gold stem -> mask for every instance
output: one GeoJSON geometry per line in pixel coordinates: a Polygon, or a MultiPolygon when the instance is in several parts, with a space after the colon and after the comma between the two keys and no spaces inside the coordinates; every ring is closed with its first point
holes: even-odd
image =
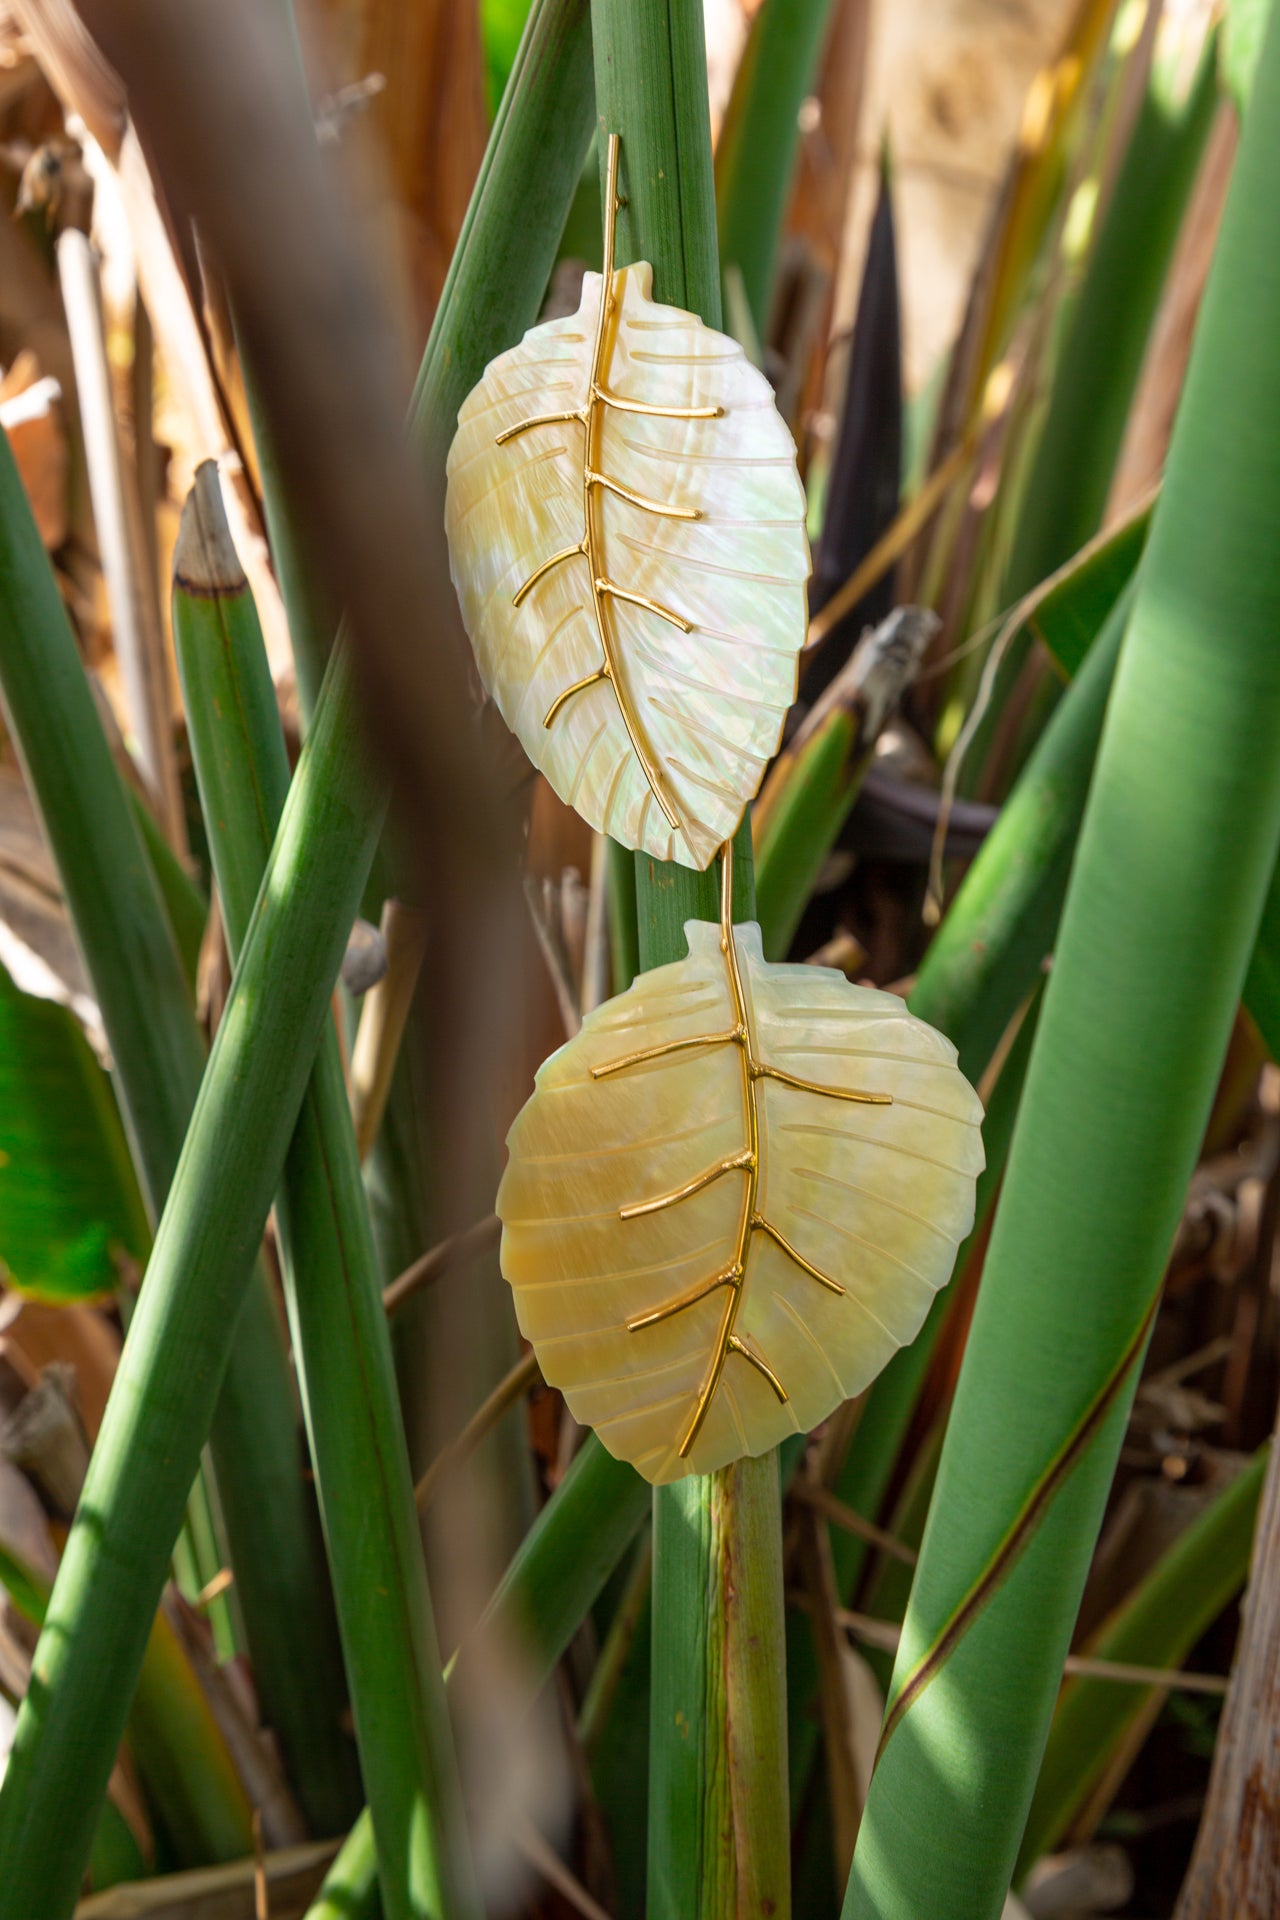
{"type": "Polygon", "coordinates": [[[580,421],[584,428],[583,500],[584,532],[581,541],[550,556],[521,585],[512,598],[518,608],[534,586],[554,567],[582,555],[589,565],[592,601],[604,658],[603,668],[578,680],[552,702],[543,724],[548,728],[571,696],[607,679],[612,685],[626,733],[650,789],[673,832],[684,830],[624,684],[605,604],[610,597],[647,610],[688,634],[694,625],[673,609],[609,580],[603,564],[603,534],[599,519],[598,493],[607,491],[644,512],[681,521],[697,521],[703,517],[699,508],[669,504],[640,494],[604,472],[600,458],[600,444],[605,408],[669,419],[709,420],[724,417],[722,406],[668,407],[610,394],[605,384],[610,321],[618,303],[615,291],[616,214],[621,203],[618,194],[619,136],[612,134],[608,141],[601,299],[596,321],[586,401],[582,407],[546,412],[515,423],[496,436],[496,444],[503,445],[536,427],[580,421]]]}
{"type": "Polygon", "coordinates": [[[761,1231],[773,1240],[792,1262],[826,1289],[840,1296],[845,1296],[846,1289],[803,1257],[798,1251],[764,1215],[756,1214],[752,1222],[753,1231],[761,1231]]]}
{"type": "Polygon", "coordinates": [[[708,1297],[722,1286],[740,1287],[741,1275],[735,1267],[728,1267],[706,1282],[648,1312],[628,1320],[626,1324],[628,1332],[638,1331],[672,1317],[708,1297]]]}
{"type": "Polygon", "coordinates": [[[651,612],[687,634],[693,631],[693,625],[679,613],[646,595],[622,587],[603,577],[595,579],[594,586],[598,597],[607,596],[638,606],[651,612]]]}
{"type": "Polygon", "coordinates": [[[792,1075],[784,1071],[754,1060],[750,1068],[755,1079],[768,1078],[793,1088],[855,1103],[875,1105],[889,1105],[894,1102],[891,1095],[854,1089],[850,1090],[837,1088],[792,1075]]]}
{"type": "Polygon", "coordinates": [[[730,1028],[722,1032],[685,1037],[631,1053],[615,1060],[591,1067],[592,1078],[604,1078],[629,1067],[668,1056],[679,1051],[734,1042],[742,1037],[739,1028],[730,1028]]]}
{"type": "Polygon", "coordinates": [[[619,1211],[619,1218],[627,1220],[661,1211],[701,1191],[728,1172],[746,1169],[751,1172],[753,1163],[749,1149],[723,1159],[679,1187],[654,1198],[622,1207],[619,1211]]]}
{"type": "Polygon", "coordinates": [[[594,671],[575,682],[558,694],[548,710],[543,722],[544,729],[549,729],[562,706],[575,694],[602,680],[610,677],[610,670],[607,662],[594,671]]]}
{"type": "Polygon", "coordinates": [[[788,1397],[779,1380],[758,1356],[744,1347],[734,1330],[743,1291],[759,1185],[760,1159],[760,1132],[753,1047],[745,992],[742,981],[733,929],[733,842],[726,842],[721,851],[721,893],[720,946],[726,960],[742,1069],[742,1082],[748,1142],[740,1161],[747,1174],[732,1265],[743,1277],[727,1300],[711,1366],[700,1390],[694,1412],[679,1449],[680,1458],[687,1458],[701,1430],[730,1351],[740,1351],[764,1372],[784,1405],[788,1397]]]}
{"type": "Polygon", "coordinates": [[[593,605],[606,662],[626,731],[648,784],[671,828],[679,832],[681,820],[663,789],[661,777],[638,722],[630,710],[630,702],[614,656],[612,636],[602,593],[603,559],[602,530],[598,523],[593,475],[600,470],[599,440],[604,415],[594,396],[602,381],[607,325],[615,306],[614,271],[618,193],[619,136],[611,134],[608,141],[605,202],[604,254],[601,294],[591,365],[583,479],[584,547],[589,564],[593,605]]]}

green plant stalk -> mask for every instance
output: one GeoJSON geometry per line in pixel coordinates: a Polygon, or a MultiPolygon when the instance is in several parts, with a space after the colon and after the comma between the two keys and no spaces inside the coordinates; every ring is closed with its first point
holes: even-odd
{"type": "MultiPolygon", "coordinates": [[[[962,1068],[974,1082],[982,1078],[1019,1003],[1033,991],[1043,959],[1052,948],[1131,594],[1126,591],[1145,539],[1146,519],[1122,530],[1072,568],[1029,617],[1064,671],[1075,672],[1091,653],[1095,662],[1068,689],[1002,814],[973,864],[920,968],[908,1002],[914,1014],[945,1031],[959,1045],[962,1068]]],[[[873,1385],[834,1491],[853,1510],[877,1520],[951,1301],[948,1291],[937,1298],[916,1341],[896,1355],[873,1385]]],[[[987,1220],[1002,1176],[1039,1009],[1038,1000],[1023,1023],[998,1080],[983,1126],[987,1161],[977,1189],[974,1233],[956,1258],[959,1275],[987,1220]]],[[[818,1743],[818,1724],[808,1709],[819,1677],[807,1624],[794,1618],[787,1642],[792,1805],[802,1805],[818,1743]]],[[[833,1530],[832,1547],[839,1592],[851,1602],[866,1560],[866,1546],[850,1534],[833,1530]]]]}
{"type": "Polygon", "coordinates": [[[639,971],[639,938],[637,916],[635,861],[630,850],[610,839],[607,856],[607,896],[612,988],[615,995],[624,991],[631,985],[639,971]]]}
{"type": "Polygon", "coordinates": [[[537,318],[594,128],[591,18],[588,0],[537,0],[531,10],[471,198],[415,386],[410,421],[423,453],[442,470],[461,404],[492,358],[513,345],[537,318]]]}
{"type": "Polygon", "coordinates": [[[979,1078],[1054,940],[1118,656],[1135,594],[1132,585],[1122,593],[982,847],[925,957],[911,999],[912,1010],[948,1035],[958,1049],[960,1068],[972,1080],[979,1078]]]}
{"type": "MultiPolygon", "coordinates": [[[[654,1920],[748,1910],[788,1915],[790,1903],[785,1752],[780,1499],[777,1458],[768,1456],[655,1491],[654,1499],[654,1584],[647,1909],[654,1920]]],[[[619,213],[616,266],[643,257],[653,266],[655,298],[697,313],[711,326],[720,323],[720,293],[702,12],[699,0],[592,0],[599,148],[604,158],[608,134],[620,134],[623,205],[619,213]]],[[[716,918],[716,878],[640,856],[635,863],[640,965],[646,969],[684,956],[686,920],[716,918]]],[[[755,912],[749,824],[743,823],[733,848],[735,913],[743,919],[755,912]]]]}
{"type": "Polygon", "coordinates": [[[1219,98],[1217,33],[1210,35],[1186,97],[1174,98],[1177,79],[1168,62],[1156,62],[1068,323],[1044,419],[1021,500],[1002,596],[1006,605],[1016,601],[1094,535],[1102,519],[1149,336],[1181,224],[1219,98]]]}
{"type": "MultiPolygon", "coordinates": [[[[837,1497],[863,1517],[878,1522],[939,1338],[955,1302],[957,1285],[988,1230],[1004,1171],[1039,1015],[1039,993],[1027,1010],[1002,1067],[984,1117],[983,1130],[986,1164],[976,1183],[974,1228],[957,1252],[951,1283],[937,1295],[915,1342],[897,1352],[869,1390],[849,1451],[832,1488],[837,1497]]],[[[793,1810],[803,1803],[820,1735],[819,1721],[810,1710],[820,1678],[813,1636],[806,1618],[794,1612],[789,1616],[788,1681],[789,1777],[793,1810]]],[[[829,1531],[837,1593],[851,1605],[871,1550],[865,1540],[835,1526],[829,1531]]]]}
{"type": "Polygon", "coordinates": [[[134,793],[130,799],[167,913],[189,990],[194,997],[201,948],[209,910],[209,903],[172,848],[145,803],[134,793]]]}
{"type": "MultiPolygon", "coordinates": [[[[356,689],[346,655],[338,654],[289,799],[204,1079],[53,1592],[0,1797],[0,1877],[17,1909],[59,1920],[71,1913],[183,1505],[213,1413],[258,1245],[329,1008],[329,1001],[386,810],[361,727],[356,689]]],[[[304,1622],[286,1616],[281,1625],[296,1636],[304,1622]]]]}
{"type": "MultiPolygon", "coordinates": [[[[612,1458],[592,1434],[534,1523],[511,1564],[485,1615],[501,1638],[515,1638],[525,1654],[524,1674],[532,1696],[548,1679],[638,1531],[650,1505],[650,1489],[629,1466],[612,1458]]],[[[372,1826],[366,1811],[355,1824],[306,1920],[361,1920],[374,1909],[375,1861],[372,1826]]],[[[465,1663],[483,1644],[479,1634],[460,1649],[455,1661],[465,1663]]],[[[457,1664],[451,1664],[448,1677],[451,1682],[457,1664]]]]}
{"type": "Polygon", "coordinates": [[[870,751],[852,759],[861,731],[858,716],[845,707],[836,707],[791,762],[785,784],[769,814],[760,842],[756,867],[757,903],[765,956],[772,961],[785,960],[824,861],[853,806],[872,758],[870,751]]]}
{"type": "Polygon", "coordinates": [[[946,1911],[957,1919],[998,1914],[1013,1868],[1081,1592],[1167,1258],[1208,1115],[1280,838],[1280,656],[1280,576],[1270,561],[1280,492],[1280,211],[1272,164],[1280,126],[1280,19],[1272,12],[1121,662],[1113,688],[1001,1203],[955,1400],[845,1906],[847,1920],[946,1911]]]}
{"type": "Polygon", "coordinates": [[[740,270],[757,337],[767,339],[777,248],[794,171],[801,105],[811,91],[831,10],[831,0],[766,0],[754,19],[735,81],[716,151],[715,175],[721,261],[740,270]]]}
{"type": "MultiPolygon", "coordinates": [[[[0,450],[0,682],[13,734],[49,839],[110,1042],[121,1101],[142,1183],[157,1216],[165,1205],[203,1072],[204,1052],[174,940],[132,809],[110,754],[63,607],[7,443],[0,450]]],[[[350,1757],[334,1723],[342,1692],[335,1628],[326,1607],[323,1552],[302,1470],[301,1436],[283,1339],[263,1267],[256,1266],[239,1315],[221,1330],[217,1351],[231,1355],[211,1435],[221,1503],[263,1711],[279,1735],[308,1817],[324,1828],[342,1822],[351,1803],[350,1757]]],[[[194,1439],[187,1493],[209,1428],[203,1425],[194,1439]]],[[[180,1511],[163,1550],[168,1555],[179,1532],[180,1511]]],[[[154,1294],[149,1266],[142,1302],[154,1294]]]]}
{"type": "Polygon", "coordinates": [[[141,1848],[138,1837],[113,1799],[105,1800],[95,1837],[88,1872],[87,1886],[95,1893],[146,1878],[152,1869],[141,1848]]]}
{"type": "MultiPolygon", "coordinates": [[[[1268,1450],[1264,1446],[1169,1548],[1142,1581],[1111,1614],[1082,1651],[1099,1659],[1176,1669],[1246,1582],[1268,1450]]],[[[1068,1679],[1061,1690],[1014,1877],[1020,1881],[1042,1854],[1056,1847],[1135,1718],[1152,1698],[1153,1688],[1079,1676],[1068,1679]]]]}
{"type": "MultiPolygon", "coordinates": [[[[228,1554],[221,1541],[226,1527],[220,1525],[215,1511],[216,1483],[207,1447],[188,1499],[182,1530],[176,1542],[172,1559],[173,1579],[183,1597],[194,1605],[211,1582],[221,1573],[228,1554]]],[[[242,1651],[247,1639],[234,1582],[205,1605],[218,1662],[225,1665],[242,1651]]]]}
{"type": "MultiPolygon", "coordinates": [[[[961,1067],[975,1083],[982,1077],[1020,1003],[1034,988],[1043,960],[1052,947],[1131,595],[1126,592],[1146,535],[1144,516],[1083,557],[1037,607],[1029,619],[1064,671],[1074,672],[1092,652],[1095,662],[1067,691],[1021,780],[972,866],[920,968],[908,1002],[914,1014],[945,1031],[959,1047],[961,1067]]],[[[873,1384],[834,1492],[854,1510],[876,1520],[951,1301],[943,1292],[913,1344],[898,1354],[873,1384]]],[[[978,1185],[974,1233],[958,1255],[954,1272],[961,1273],[993,1204],[1009,1147],[1039,1005],[1024,1020],[999,1079],[983,1125],[987,1163],[978,1185]]],[[[808,1709],[818,1675],[808,1626],[796,1621],[787,1641],[792,1803],[801,1805],[817,1746],[818,1726],[808,1709]]],[[[832,1544],[838,1588],[851,1601],[866,1558],[866,1546],[851,1535],[835,1531],[832,1544]]]]}
{"type": "Polygon", "coordinates": [[[0,1253],[6,1285],[27,1297],[57,1305],[108,1298],[119,1284],[118,1258],[126,1256],[142,1264],[150,1239],[150,1227],[109,1081],[74,1014],[62,1004],[23,993],[0,964],[0,1253]]]}
{"type": "MultiPolygon", "coordinates": [[[[336,1033],[326,1030],[288,1154],[277,1210],[287,1306],[333,1580],[365,1787],[377,1840],[386,1920],[478,1911],[461,1803],[380,1279],[336,1033]]],[[[289,763],[257,613],[222,513],[215,468],[199,469],[175,552],[173,627],[192,752],[232,961],[238,956],[289,788],[289,763]]]]}

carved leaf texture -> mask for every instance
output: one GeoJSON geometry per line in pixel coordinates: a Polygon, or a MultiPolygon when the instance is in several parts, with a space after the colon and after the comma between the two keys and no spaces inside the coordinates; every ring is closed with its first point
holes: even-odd
{"type": "Polygon", "coordinates": [[[448,464],[447,521],[453,576],[484,684],[535,765],[590,824],[631,847],[702,870],[735,830],[779,742],[806,630],[809,556],[794,445],[767,383],[734,343],[690,314],[652,301],[650,266],[641,263],[613,274],[608,312],[601,317],[606,277],[588,273],[578,313],[534,328],[519,346],[495,360],[464,404],[448,464]]]}
{"type": "Polygon", "coordinates": [[[911,1015],[897,996],[853,986],[833,970],[765,963],[757,925],[734,927],[731,954],[719,926],[690,922],[688,958],[653,971],[588,1017],[579,1035],[545,1062],[508,1139],[509,1161],[499,1193],[503,1269],[545,1376],[611,1451],[658,1484],[768,1450],[792,1432],[808,1431],[868,1384],[900,1345],[913,1339],[973,1220],[975,1179],[983,1164],[979,1100],[959,1072],[951,1043],[911,1015]]]}

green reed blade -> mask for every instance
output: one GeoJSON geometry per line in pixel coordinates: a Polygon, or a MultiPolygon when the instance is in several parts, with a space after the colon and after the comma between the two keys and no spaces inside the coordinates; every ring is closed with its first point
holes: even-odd
{"type": "MultiPolygon", "coordinates": [[[[184,974],[134,813],[114,764],[58,592],[6,441],[0,448],[0,682],[14,737],[45,826],[111,1046],[121,1101],[142,1182],[157,1215],[165,1204],[201,1079],[205,1057],[184,974]]],[[[303,1470],[301,1438],[289,1368],[264,1269],[258,1267],[240,1316],[222,1329],[217,1351],[231,1356],[213,1428],[213,1450],[240,1604],[266,1718],[279,1734],[307,1812],[322,1827],[341,1822],[350,1806],[354,1780],[348,1743],[336,1730],[342,1683],[337,1641],[325,1592],[323,1553],[303,1470]]],[[[191,1486],[208,1427],[200,1426],[181,1495],[191,1486]]],[[[180,1505],[163,1550],[166,1560],[180,1529],[180,1505]]]]}
{"type": "Polygon", "coordinates": [[[847,1920],[947,1911],[961,1920],[998,1915],[1005,1896],[1162,1274],[1208,1115],[1280,837],[1280,575],[1274,565],[1274,523],[1280,507],[1280,204],[1274,189],[1274,150],[1280,123],[1280,18],[1272,13],[1132,615],[1105,723],[998,1217],[963,1364],[895,1673],[894,1690],[844,1906],[847,1920]]]}

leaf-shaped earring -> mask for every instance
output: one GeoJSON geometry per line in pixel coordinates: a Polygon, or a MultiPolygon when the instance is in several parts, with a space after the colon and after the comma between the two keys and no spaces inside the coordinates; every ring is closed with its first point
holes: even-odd
{"type": "Polygon", "coordinates": [[[732,925],[730,857],[723,864],[721,924],[688,923],[689,957],[651,972],[588,1017],[577,1037],[546,1061],[508,1137],[509,1162],[496,1203],[503,1225],[502,1268],[513,1289],[518,1319],[547,1379],[612,1452],[658,1484],[768,1450],[791,1432],[806,1432],[864,1387],[920,1326],[973,1220],[975,1179],[983,1164],[980,1102],[957,1068],[955,1048],[889,993],[854,987],[832,970],[765,962],[756,924],[732,925]]]}
{"type": "Polygon", "coordinates": [[[593,827],[656,857],[703,870],[735,830],[781,738],[807,625],[805,504],[792,441],[765,379],[734,343],[690,314],[651,300],[652,269],[644,263],[613,272],[619,140],[610,136],[603,275],[586,274],[578,314],[531,329],[519,346],[496,359],[463,405],[449,458],[446,518],[453,576],[484,684],[535,765],[593,827]]]}

